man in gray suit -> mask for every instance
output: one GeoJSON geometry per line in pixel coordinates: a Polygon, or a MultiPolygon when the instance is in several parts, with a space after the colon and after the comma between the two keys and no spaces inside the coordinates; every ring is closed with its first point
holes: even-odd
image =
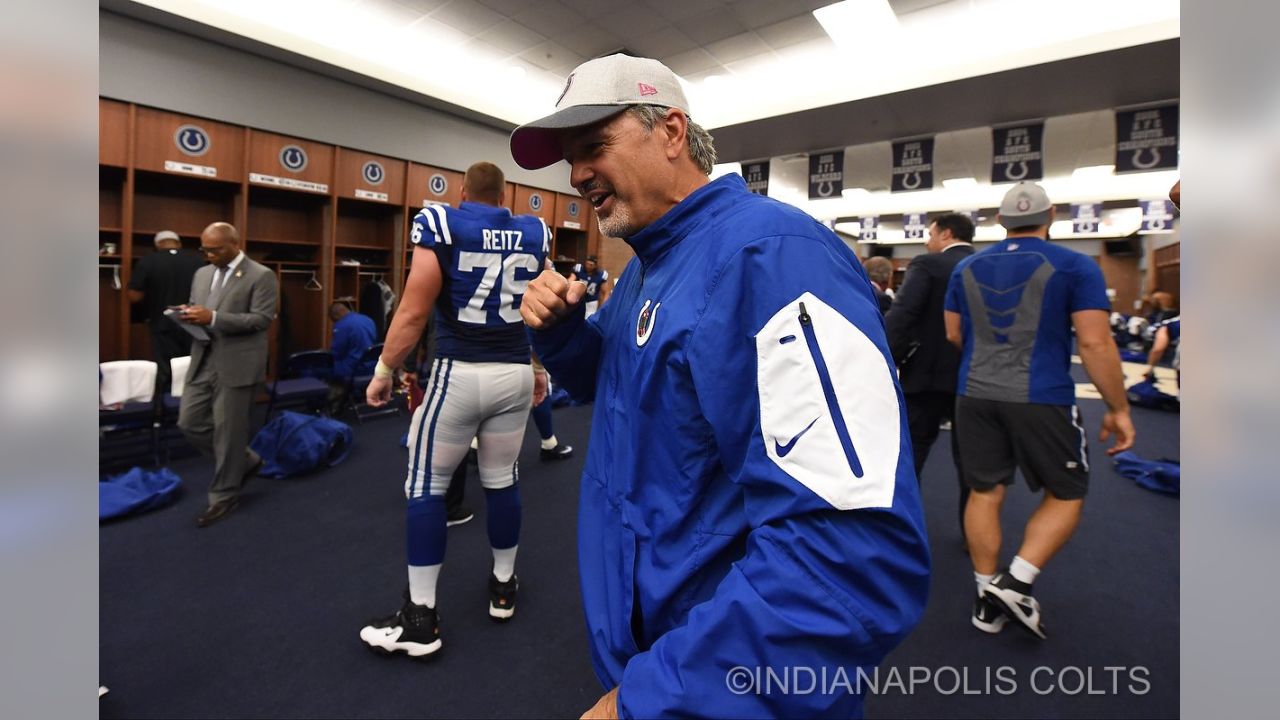
{"type": "Polygon", "coordinates": [[[226,222],[210,224],[201,234],[201,251],[210,264],[197,271],[192,282],[191,303],[181,309],[181,320],[204,328],[210,339],[194,342],[179,414],[179,426],[191,444],[215,458],[215,474],[208,493],[209,508],[197,518],[197,525],[203,528],[223,518],[237,507],[242,483],[261,466],[261,459],[248,448],[251,406],[258,385],[264,381],[268,354],[268,329],[276,314],[278,289],[274,272],[244,255],[236,229],[226,222]]]}

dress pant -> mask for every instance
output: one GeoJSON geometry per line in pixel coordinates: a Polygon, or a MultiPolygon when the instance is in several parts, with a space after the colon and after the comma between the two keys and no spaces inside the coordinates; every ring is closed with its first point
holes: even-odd
{"type": "Polygon", "coordinates": [[[931,447],[939,435],[941,422],[948,419],[953,423],[950,434],[951,450],[959,485],[959,518],[962,537],[964,530],[964,512],[970,490],[964,482],[954,418],[955,412],[955,395],[941,392],[922,392],[905,395],[909,431],[912,439],[914,464],[918,482],[922,482],[922,472],[931,447]]]}
{"type": "Polygon", "coordinates": [[[252,405],[257,385],[231,387],[220,385],[211,358],[206,355],[193,378],[186,383],[181,401],[178,425],[189,442],[204,454],[212,456],[215,462],[214,477],[208,492],[209,505],[237,498],[240,492],[248,462],[247,452],[252,405]]]}

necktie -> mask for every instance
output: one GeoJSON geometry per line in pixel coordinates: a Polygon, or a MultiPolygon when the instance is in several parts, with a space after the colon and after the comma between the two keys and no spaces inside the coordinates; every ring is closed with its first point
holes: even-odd
{"type": "Polygon", "coordinates": [[[228,273],[230,268],[225,266],[215,269],[215,278],[208,302],[208,306],[212,308],[216,306],[224,291],[228,273]]]}

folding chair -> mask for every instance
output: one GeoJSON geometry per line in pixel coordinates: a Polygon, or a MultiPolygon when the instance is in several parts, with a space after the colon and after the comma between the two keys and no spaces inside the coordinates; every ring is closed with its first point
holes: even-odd
{"type": "MultiPolygon", "coordinates": [[[[354,374],[348,384],[348,399],[350,408],[355,414],[357,421],[361,423],[368,418],[400,414],[399,400],[394,396],[389,404],[379,409],[365,403],[366,389],[374,377],[371,371],[354,374]]],[[[384,345],[379,343],[366,348],[359,361],[359,368],[371,368],[375,366],[382,353],[384,345]]]]}
{"type": "Polygon", "coordinates": [[[100,364],[99,457],[100,472],[121,469],[137,465],[159,465],[159,454],[156,427],[158,400],[154,394],[156,363],[149,361],[117,361],[100,364]]]}
{"type": "Polygon", "coordinates": [[[303,407],[308,413],[321,414],[328,400],[329,384],[325,381],[333,375],[334,355],[328,350],[312,350],[292,354],[287,359],[283,373],[276,382],[268,384],[269,400],[266,417],[268,421],[275,407],[290,408],[303,407]]]}

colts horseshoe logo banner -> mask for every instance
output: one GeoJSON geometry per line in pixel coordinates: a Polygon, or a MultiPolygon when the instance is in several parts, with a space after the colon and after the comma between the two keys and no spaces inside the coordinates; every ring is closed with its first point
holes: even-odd
{"type": "Polygon", "coordinates": [[[1115,173],[1123,173],[1176,168],[1178,164],[1178,104],[1170,104],[1165,106],[1135,110],[1117,111],[1116,116],[1116,134],[1117,138],[1115,168],[1115,173]]]}
{"type": "Polygon", "coordinates": [[[903,216],[904,235],[908,239],[924,239],[927,227],[927,216],[923,213],[908,213],[903,216]]]}
{"type": "Polygon", "coordinates": [[[1141,232],[1169,232],[1173,231],[1174,213],[1174,207],[1172,201],[1159,199],[1157,200],[1149,200],[1141,202],[1143,213],[1141,228],[1141,232]]]}
{"type": "Polygon", "coordinates": [[[992,183],[1018,182],[1026,180],[1039,180],[1043,178],[1043,161],[1042,144],[1044,123],[1034,123],[1015,126],[993,128],[993,160],[991,178],[992,183]]]}
{"type": "Polygon", "coordinates": [[[893,162],[891,186],[891,192],[900,192],[932,189],[933,185],[933,174],[932,159],[934,144],[934,137],[913,140],[897,141],[892,144],[893,162]]]}
{"type": "Polygon", "coordinates": [[[878,239],[878,233],[880,222],[879,216],[869,216],[860,218],[860,239],[867,241],[874,241],[878,239]]]}
{"type": "Polygon", "coordinates": [[[844,150],[809,155],[809,172],[808,199],[823,199],[840,197],[843,189],[844,150]]]}
{"type": "Polygon", "coordinates": [[[742,164],[742,173],[747,185],[748,190],[753,193],[763,195],[768,195],[769,174],[770,166],[768,160],[742,164]]]}
{"type": "Polygon", "coordinates": [[[1102,207],[1101,203],[1072,204],[1072,216],[1073,232],[1077,234],[1093,234],[1098,233],[1101,220],[1102,207]]]}

